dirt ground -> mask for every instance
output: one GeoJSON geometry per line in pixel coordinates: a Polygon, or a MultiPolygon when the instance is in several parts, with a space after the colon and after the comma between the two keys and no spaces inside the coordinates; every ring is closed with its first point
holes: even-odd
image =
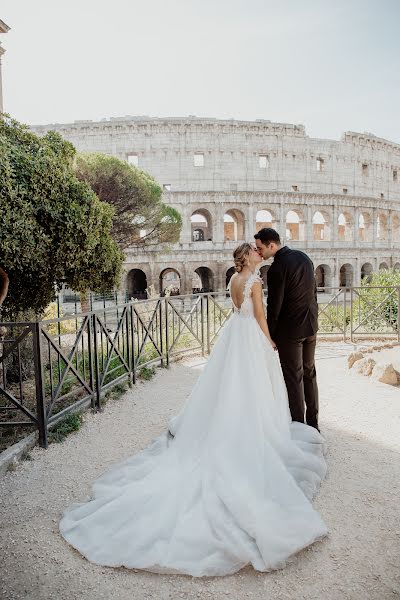
{"type": "Polygon", "coordinates": [[[346,357],[353,347],[338,343],[319,344],[317,365],[321,400],[321,430],[327,440],[329,473],[314,504],[329,526],[329,537],[295,556],[284,570],[265,574],[256,572],[249,567],[230,577],[197,579],[185,576],[156,575],[151,573],[99,567],[86,561],[63,540],[58,532],[58,522],[64,509],[72,503],[88,496],[92,482],[112,464],[142,449],[165,428],[168,418],[177,412],[194,383],[202,366],[202,359],[197,358],[174,365],[168,370],[159,370],[151,381],[139,384],[121,398],[107,404],[103,413],[93,415],[87,412],[81,430],[60,444],[52,444],[47,451],[37,448],[31,452],[32,460],[24,463],[0,479],[0,598],[7,600],[26,598],[34,600],[133,600],[144,599],[175,600],[180,598],[278,600],[393,600],[400,597],[400,390],[351,373],[346,367],[346,357]]]}

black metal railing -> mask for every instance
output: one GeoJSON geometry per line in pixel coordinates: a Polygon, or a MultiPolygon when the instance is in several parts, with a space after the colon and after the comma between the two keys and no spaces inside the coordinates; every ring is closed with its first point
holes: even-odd
{"type": "Polygon", "coordinates": [[[48,447],[48,429],[67,414],[90,405],[93,410],[100,410],[104,393],[116,385],[125,381],[134,384],[141,370],[157,364],[167,366],[173,358],[194,351],[209,352],[221,326],[229,316],[230,308],[226,304],[226,293],[218,295],[172,296],[129,303],[84,314],[76,314],[36,322],[0,323],[0,394],[2,401],[0,408],[0,432],[7,428],[38,429],[40,446],[48,447]]]}
{"type": "MultiPolygon", "coordinates": [[[[103,395],[111,388],[126,381],[134,385],[141,370],[156,365],[167,366],[176,357],[199,350],[204,356],[210,352],[220,330],[232,312],[229,296],[225,291],[183,296],[170,296],[118,305],[82,314],[75,314],[36,322],[14,323],[0,323],[0,435],[10,428],[20,432],[29,429],[38,430],[40,446],[47,447],[49,428],[70,412],[89,406],[94,410],[101,410],[103,395]]],[[[321,288],[318,294],[320,336],[334,336],[345,341],[368,337],[392,338],[400,341],[400,287],[321,288]]]]}

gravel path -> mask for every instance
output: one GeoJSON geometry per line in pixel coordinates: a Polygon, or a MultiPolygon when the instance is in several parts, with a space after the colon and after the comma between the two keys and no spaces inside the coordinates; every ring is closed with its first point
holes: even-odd
{"type": "Polygon", "coordinates": [[[67,545],[58,533],[58,521],[65,507],[89,494],[91,482],[114,463],[142,449],[165,427],[167,419],[178,410],[199,374],[201,358],[177,364],[167,371],[159,371],[152,381],[140,384],[122,398],[109,403],[102,414],[87,414],[82,429],[61,444],[54,444],[46,451],[36,448],[31,452],[33,460],[25,462],[0,480],[0,599],[13,600],[21,598],[67,600],[175,600],[182,598],[252,600],[382,600],[400,598],[400,390],[353,374],[346,368],[346,356],[353,348],[338,344],[320,344],[318,351],[318,370],[321,395],[321,428],[328,441],[329,474],[315,503],[329,526],[329,538],[298,554],[283,571],[263,574],[247,568],[230,577],[198,579],[100,567],[89,563],[67,545]]]}

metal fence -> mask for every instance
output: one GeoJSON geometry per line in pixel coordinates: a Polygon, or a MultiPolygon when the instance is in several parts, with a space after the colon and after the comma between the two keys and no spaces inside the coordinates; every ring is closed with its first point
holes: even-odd
{"type": "MultiPolygon", "coordinates": [[[[142,370],[156,365],[167,366],[175,358],[194,351],[209,354],[221,328],[232,312],[229,296],[225,291],[204,294],[165,297],[107,307],[84,314],[73,314],[38,322],[12,323],[0,323],[0,394],[2,401],[0,408],[0,434],[8,428],[18,431],[38,429],[40,446],[47,447],[49,428],[68,413],[90,405],[93,410],[101,410],[103,394],[111,388],[123,382],[135,383],[142,370]]],[[[334,336],[345,341],[368,337],[394,338],[400,341],[400,287],[322,288],[318,293],[320,336],[334,336]]]]}

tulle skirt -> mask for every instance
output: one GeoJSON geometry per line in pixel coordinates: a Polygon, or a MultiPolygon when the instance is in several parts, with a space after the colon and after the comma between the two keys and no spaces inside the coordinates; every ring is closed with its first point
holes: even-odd
{"type": "Polygon", "coordinates": [[[142,452],[115,466],[94,483],[91,501],[72,505],[65,513],[60,523],[60,530],[65,539],[90,561],[104,566],[144,569],[156,572],[177,572],[198,576],[231,574],[250,563],[259,572],[283,567],[287,558],[326,535],[328,529],[310,502],[326,473],[322,437],[315,429],[301,423],[291,423],[286,390],[277,353],[271,347],[254,318],[234,314],[224,328],[205,368],[194,387],[181,413],[170,422],[169,429],[142,452]]]}

